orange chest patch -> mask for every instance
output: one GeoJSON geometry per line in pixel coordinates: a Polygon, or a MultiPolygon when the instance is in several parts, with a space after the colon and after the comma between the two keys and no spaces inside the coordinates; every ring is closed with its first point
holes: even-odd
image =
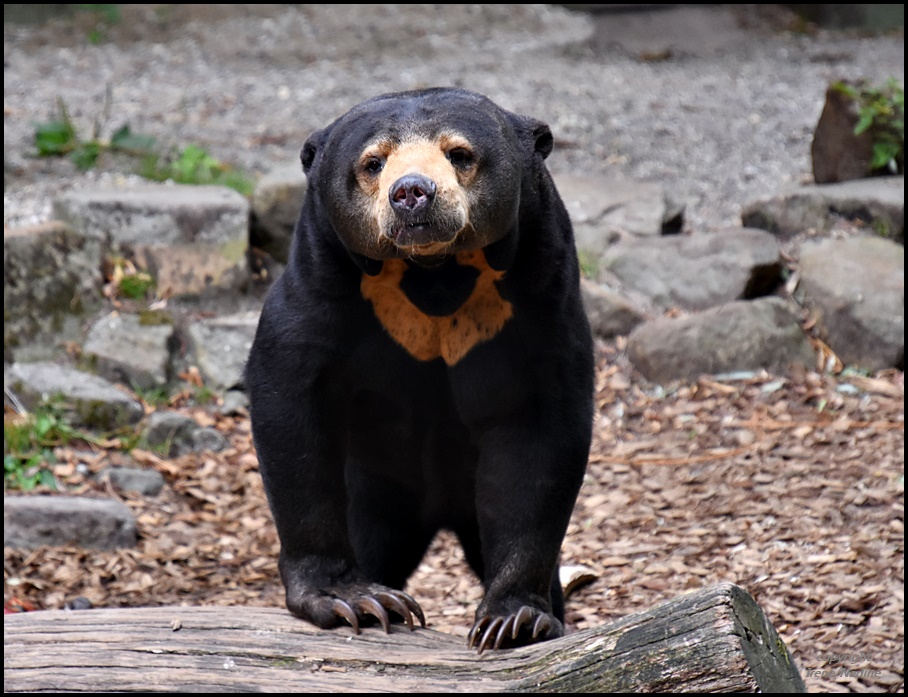
{"type": "Polygon", "coordinates": [[[362,275],[361,292],[364,298],[370,301],[377,317],[389,335],[411,355],[419,360],[427,361],[440,357],[450,366],[456,364],[475,346],[496,336],[514,313],[512,304],[501,297],[495,283],[504,277],[504,271],[496,271],[489,266],[481,249],[457,253],[457,264],[474,267],[479,272],[471,293],[461,305],[450,314],[442,316],[427,315],[414,304],[401,287],[401,282],[408,267],[404,261],[397,259],[385,260],[381,271],[377,276],[362,275]]]}

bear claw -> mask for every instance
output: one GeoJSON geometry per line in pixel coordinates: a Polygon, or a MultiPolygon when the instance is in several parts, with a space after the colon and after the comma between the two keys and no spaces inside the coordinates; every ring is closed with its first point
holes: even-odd
{"type": "Polygon", "coordinates": [[[334,598],[331,607],[335,615],[346,621],[352,628],[357,635],[361,633],[360,626],[360,619],[368,615],[377,619],[385,633],[390,633],[391,620],[388,614],[388,609],[401,617],[411,631],[415,629],[413,618],[414,614],[423,628],[427,625],[424,614],[417,602],[409,595],[402,591],[392,590],[376,590],[368,594],[361,594],[351,603],[339,598],[334,598]]]}
{"type": "Polygon", "coordinates": [[[498,616],[493,619],[489,615],[484,615],[476,620],[468,635],[468,648],[477,648],[480,655],[488,648],[496,649],[507,648],[509,644],[513,646],[521,645],[516,641],[523,627],[530,633],[530,641],[521,643],[529,643],[547,635],[551,630],[555,629],[552,617],[528,606],[521,606],[517,612],[505,617],[498,616]]]}

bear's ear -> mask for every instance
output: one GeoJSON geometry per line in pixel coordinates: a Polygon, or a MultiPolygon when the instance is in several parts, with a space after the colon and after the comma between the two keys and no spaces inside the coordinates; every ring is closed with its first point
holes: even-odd
{"type": "Polygon", "coordinates": [[[544,160],[552,152],[554,144],[553,136],[550,127],[545,123],[541,121],[535,121],[532,133],[534,140],[534,149],[544,160]]]}
{"type": "Polygon", "coordinates": [[[311,134],[303,146],[300,152],[300,158],[304,172],[308,174],[318,153],[325,139],[326,130],[320,130],[311,134]]]}
{"type": "Polygon", "coordinates": [[[514,124],[522,144],[544,159],[552,152],[554,143],[552,134],[548,124],[535,118],[512,114],[514,124]]]}

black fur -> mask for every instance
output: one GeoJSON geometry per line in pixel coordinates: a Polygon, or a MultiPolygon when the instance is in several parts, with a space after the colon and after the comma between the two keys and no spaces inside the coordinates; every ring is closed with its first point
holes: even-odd
{"type": "Polygon", "coordinates": [[[381,606],[409,622],[415,611],[401,590],[439,528],[455,532],[486,591],[470,638],[471,644],[498,648],[562,635],[565,608],[557,573],[559,550],[582,479],[588,455],[592,417],[593,365],[591,333],[581,305],[578,265],[569,218],[543,162],[553,146],[551,132],[542,122],[510,113],[481,96],[461,90],[433,89],[382,96],[361,104],[309,139],[300,154],[309,182],[288,267],[269,293],[246,370],[254,437],[264,481],[281,542],[279,565],[290,611],[324,628],[355,618],[355,624],[381,618],[381,606]],[[466,135],[475,146],[477,174],[470,218],[476,233],[443,256],[409,260],[400,287],[420,312],[435,317],[451,315],[472,292],[479,271],[457,263],[455,252],[482,246],[489,267],[504,274],[494,286],[514,312],[500,330],[450,364],[440,358],[418,360],[388,334],[360,289],[364,276],[376,276],[397,252],[379,255],[357,238],[355,164],[365,143],[385,133],[392,138],[417,128],[430,135],[448,127],[466,135]]]}

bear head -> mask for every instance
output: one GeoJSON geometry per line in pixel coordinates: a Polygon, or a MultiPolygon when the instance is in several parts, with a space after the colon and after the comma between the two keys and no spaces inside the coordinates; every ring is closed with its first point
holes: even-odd
{"type": "Polygon", "coordinates": [[[309,197],[323,210],[340,241],[350,252],[372,260],[407,258],[428,263],[461,251],[479,249],[501,239],[516,228],[522,192],[526,186],[535,187],[535,173],[554,145],[549,127],[539,120],[511,113],[481,95],[460,89],[433,88],[383,95],[361,103],[323,129],[310,135],[301,152],[301,160],[309,181],[309,197]]]}

